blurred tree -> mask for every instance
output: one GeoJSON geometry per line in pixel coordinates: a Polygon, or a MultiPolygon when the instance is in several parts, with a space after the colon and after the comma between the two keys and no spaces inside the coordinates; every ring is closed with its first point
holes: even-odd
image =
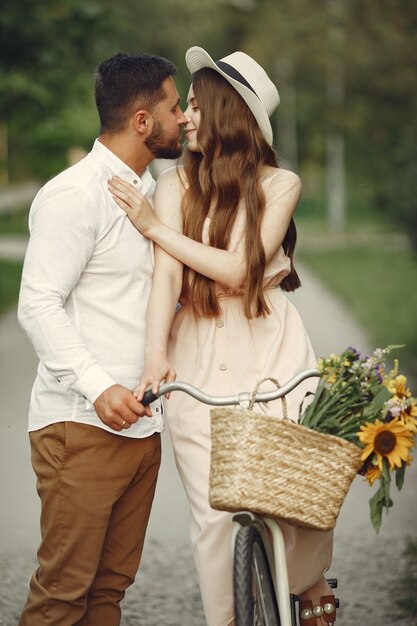
{"type": "Polygon", "coordinates": [[[415,190],[417,177],[417,48],[416,44],[417,28],[417,4],[410,0],[351,0],[350,20],[346,54],[350,56],[347,79],[347,122],[349,126],[349,138],[348,153],[350,176],[355,185],[364,184],[370,189],[377,211],[382,217],[391,216],[397,227],[404,227],[412,238],[417,250],[417,203],[415,190]]]}
{"type": "Polygon", "coordinates": [[[343,49],[345,44],[346,16],[346,3],[339,0],[326,0],[327,26],[327,45],[326,100],[328,115],[326,134],[326,191],[328,222],[331,232],[342,232],[345,228],[346,223],[345,154],[345,129],[340,119],[343,113],[345,102],[345,95],[344,60],[343,49]]]}
{"type": "Polygon", "coordinates": [[[276,129],[275,138],[281,162],[291,168],[301,172],[304,180],[304,197],[311,201],[312,197],[319,198],[324,208],[325,135],[329,116],[326,103],[326,80],[328,48],[326,34],[327,23],[324,0],[312,3],[307,0],[293,0],[289,2],[282,0],[257,0],[255,10],[246,10],[247,20],[246,34],[242,38],[242,49],[253,55],[266,69],[272,78],[276,81],[282,102],[273,118],[276,129]]]}
{"type": "Polygon", "coordinates": [[[116,51],[121,46],[124,51],[149,52],[168,58],[177,66],[179,71],[176,81],[184,98],[190,82],[190,76],[184,61],[185,50],[194,45],[205,47],[217,59],[231,49],[230,37],[231,25],[227,18],[228,0],[201,0],[197,3],[191,3],[187,0],[151,0],[140,4],[135,0],[122,0],[114,30],[109,40],[116,51]]]}
{"type": "Polygon", "coordinates": [[[2,95],[0,103],[0,143],[3,136],[3,154],[7,133],[9,147],[7,151],[11,178],[24,178],[32,172],[43,177],[50,176],[65,165],[67,148],[74,143],[88,147],[97,132],[97,121],[92,94],[92,75],[97,62],[120,50],[128,52],[149,52],[170,58],[180,69],[178,81],[184,97],[190,80],[184,61],[185,48],[197,43],[215,51],[219,42],[227,43],[227,28],[223,26],[221,16],[225,0],[201,0],[197,6],[183,0],[151,0],[140,4],[135,0],[122,0],[117,5],[108,0],[16,0],[0,10],[0,91],[2,95]]]}
{"type": "Polygon", "coordinates": [[[253,55],[276,81],[281,95],[281,105],[273,119],[278,147],[283,163],[299,169],[304,179],[304,197],[320,207],[325,206],[326,133],[335,128],[345,141],[349,212],[369,210],[372,202],[384,216],[394,215],[398,224],[417,234],[417,202],[414,190],[417,166],[417,83],[415,79],[417,67],[417,4],[412,0],[331,0],[334,6],[344,11],[344,37],[337,44],[337,66],[343,69],[343,99],[329,107],[329,66],[333,68],[333,77],[339,78],[334,51],[328,43],[328,0],[203,0],[193,4],[186,0],[120,0],[117,4],[107,0],[15,0],[0,9],[0,120],[4,121],[0,133],[0,160],[8,137],[12,179],[34,173],[43,176],[52,174],[64,165],[68,146],[75,144],[88,148],[97,131],[97,120],[92,94],[92,75],[97,62],[121,49],[127,52],[149,52],[170,58],[179,68],[177,82],[183,102],[190,80],[184,61],[184,51],[191,45],[203,46],[217,59],[239,48],[253,55]],[[352,191],[363,190],[368,200],[352,203],[352,191]]]}
{"type": "MultiPolygon", "coordinates": [[[[347,179],[351,192],[348,197],[349,211],[360,215],[363,210],[372,212],[372,204],[386,217],[393,216],[397,227],[403,226],[410,232],[412,239],[417,240],[417,203],[415,191],[417,167],[417,48],[415,44],[417,32],[417,4],[411,0],[332,0],[333,8],[343,14],[343,37],[339,37],[336,46],[329,46],[327,0],[312,3],[307,0],[256,0],[246,9],[247,21],[241,35],[242,47],[262,62],[276,80],[283,99],[277,113],[277,142],[284,159],[299,165],[305,182],[305,196],[323,197],[326,147],[325,136],[333,127],[346,145],[346,161],[347,179]],[[329,88],[329,70],[332,77],[333,88],[329,88]]],[[[327,160],[334,166],[334,157],[327,160]]]]}
{"type": "Polygon", "coordinates": [[[12,177],[25,176],[28,169],[33,169],[36,174],[46,175],[62,166],[65,143],[70,139],[79,143],[85,142],[83,116],[78,119],[76,124],[69,123],[74,116],[72,109],[75,103],[79,110],[82,105],[86,106],[91,96],[91,68],[95,65],[100,45],[109,30],[111,10],[105,3],[92,0],[16,0],[0,10],[0,117],[3,127],[7,124],[9,150],[2,149],[4,154],[8,154],[12,177]]]}

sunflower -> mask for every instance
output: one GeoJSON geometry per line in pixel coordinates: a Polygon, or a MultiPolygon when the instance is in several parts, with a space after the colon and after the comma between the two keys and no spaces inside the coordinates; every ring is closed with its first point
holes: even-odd
{"type": "Polygon", "coordinates": [[[400,422],[406,426],[413,434],[417,433],[417,406],[416,402],[412,399],[407,402],[405,407],[402,407],[399,417],[400,422]]]}
{"type": "Polygon", "coordinates": [[[361,430],[357,434],[358,438],[365,446],[360,459],[365,460],[374,452],[378,467],[382,472],[383,464],[383,459],[386,458],[389,465],[390,469],[401,467],[403,462],[409,461],[409,452],[414,443],[413,433],[397,418],[385,424],[378,419],[373,423],[368,422],[361,426],[361,430]]]}
{"type": "Polygon", "coordinates": [[[367,468],[365,476],[371,486],[374,484],[375,480],[379,479],[381,476],[381,471],[379,467],[374,465],[371,462],[367,468]]]}
{"type": "Polygon", "coordinates": [[[417,433],[417,400],[411,397],[409,398],[404,397],[400,398],[394,396],[385,404],[386,414],[393,418],[397,417],[401,423],[405,425],[412,433],[417,433]]]}
{"type": "Polygon", "coordinates": [[[411,391],[406,386],[407,382],[407,378],[403,375],[398,375],[387,383],[387,387],[391,394],[400,399],[403,398],[411,398],[411,391]]]}

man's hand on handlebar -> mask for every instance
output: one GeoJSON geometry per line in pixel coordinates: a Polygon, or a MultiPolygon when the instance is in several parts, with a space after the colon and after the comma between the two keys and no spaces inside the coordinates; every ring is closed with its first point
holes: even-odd
{"type": "Polygon", "coordinates": [[[139,417],[146,415],[152,417],[151,409],[142,405],[133,394],[131,390],[119,384],[114,384],[107,389],[94,401],[94,406],[98,416],[105,425],[118,432],[122,430],[130,428],[130,426],[138,421],[139,417]]]}

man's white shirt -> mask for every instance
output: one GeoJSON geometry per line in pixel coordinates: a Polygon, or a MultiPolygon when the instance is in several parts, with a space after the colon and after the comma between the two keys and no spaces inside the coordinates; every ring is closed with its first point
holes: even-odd
{"type": "MultiPolygon", "coordinates": [[[[94,410],[93,403],[104,390],[117,383],[133,389],[142,373],[146,335],[146,316],[153,271],[153,244],[138,232],[108,192],[107,181],[114,174],[133,184],[151,201],[156,183],[147,169],[140,177],[96,139],[92,150],[84,159],[49,181],[38,193],[32,205],[29,218],[30,238],[24,264],[18,310],[19,321],[31,339],[40,360],[37,376],[32,392],[29,413],[29,432],[60,421],[74,421],[92,425],[114,432],[102,423],[94,410]]],[[[137,423],[117,434],[132,437],[144,437],[163,430],[161,406],[158,401],[152,406],[153,418],[141,417],[137,423]]]]}

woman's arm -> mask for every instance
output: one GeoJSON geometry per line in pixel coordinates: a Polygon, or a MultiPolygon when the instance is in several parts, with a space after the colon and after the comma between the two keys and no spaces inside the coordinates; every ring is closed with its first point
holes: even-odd
{"type": "MultiPolygon", "coordinates": [[[[156,244],[155,249],[155,263],[152,287],[147,316],[147,337],[145,353],[145,365],[140,382],[134,391],[136,398],[141,399],[147,387],[152,384],[152,391],[156,393],[162,380],[169,382],[175,379],[176,375],[168,361],[167,354],[167,346],[169,333],[182,285],[182,263],[168,254],[156,244]]],[[[182,220],[180,207],[182,191],[178,188],[174,194],[167,189],[157,185],[154,202],[154,210],[160,224],[164,225],[173,230],[182,230],[182,220]]]]}
{"type": "MultiPolygon", "coordinates": [[[[204,275],[233,289],[241,287],[246,275],[244,246],[240,246],[236,251],[220,250],[192,240],[158,219],[147,201],[133,186],[115,176],[109,183],[109,188],[119,206],[125,210],[132,222],[140,231],[168,253],[195,271],[204,275]]],[[[291,172],[284,170],[279,170],[266,187],[266,207],[261,232],[267,262],[274,256],[282,243],[290,221],[301,195],[301,183],[299,178],[291,172]]],[[[164,175],[158,185],[163,187],[167,200],[181,184],[175,172],[171,170],[164,175]]]]}

